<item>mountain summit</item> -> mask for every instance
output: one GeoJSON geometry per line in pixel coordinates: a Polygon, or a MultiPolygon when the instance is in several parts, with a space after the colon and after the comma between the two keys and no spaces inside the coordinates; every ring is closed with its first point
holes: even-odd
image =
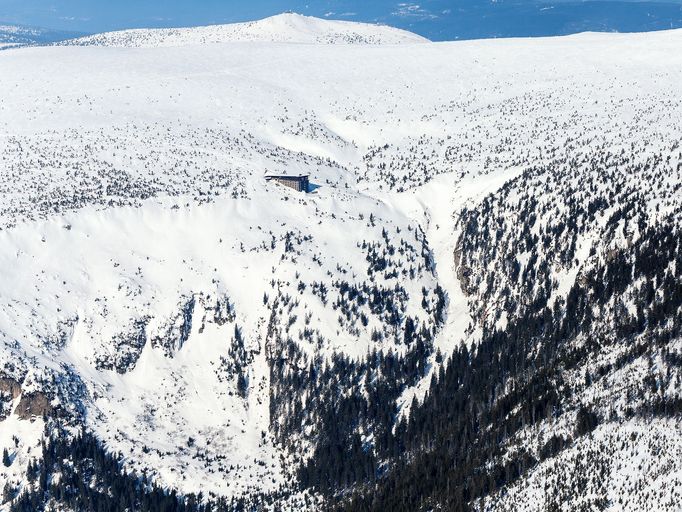
{"type": "Polygon", "coordinates": [[[285,13],[255,21],[232,24],[185,28],[153,29],[137,29],[103,33],[68,41],[62,44],[86,46],[139,47],[181,46],[197,44],[236,42],[273,42],[319,44],[364,44],[369,45],[419,43],[426,42],[426,39],[413,33],[387,26],[345,21],[328,20],[291,13],[285,13]]]}

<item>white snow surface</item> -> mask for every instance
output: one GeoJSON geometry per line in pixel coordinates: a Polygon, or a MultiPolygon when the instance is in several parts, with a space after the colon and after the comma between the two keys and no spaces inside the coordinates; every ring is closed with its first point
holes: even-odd
{"type": "MultiPolygon", "coordinates": [[[[418,228],[426,233],[435,262],[435,275],[425,272],[403,283],[410,295],[406,311],[420,316],[421,287],[432,290],[439,281],[449,295],[448,318],[435,343],[445,354],[466,337],[470,316],[454,268],[457,211],[524,170],[523,154],[546,160],[548,148],[564,148],[566,141],[612,133],[617,142],[676,134],[682,90],[682,30],[644,34],[582,34],[569,37],[424,44],[420,37],[390,28],[283,15],[258,22],[217,27],[120,32],[79,39],[70,47],[29,48],[0,53],[0,361],[6,373],[24,381],[24,391],[51,387],[68,410],[75,395],[85,408],[88,424],[110,449],[122,452],[130,469],[147,469],[161,482],[185,492],[237,494],[273,489],[288,482],[285,453],[268,437],[268,373],[265,342],[268,312],[263,297],[281,291],[300,298],[299,315],[290,314],[292,337],[302,330],[305,313],[327,341],[321,347],[301,339],[302,350],[327,357],[336,350],[360,358],[371,348],[370,331],[380,322],[372,317],[367,328],[338,327],[337,313],[311,293],[297,291],[298,280],[330,282],[342,268],[348,281],[366,280],[366,261],[360,243],[381,240],[383,227],[393,239],[413,239],[418,228]],[[239,398],[234,379],[222,373],[221,358],[228,358],[236,324],[245,331],[250,394],[239,398]],[[120,361],[128,345],[115,341],[134,335],[142,318],[147,341],[134,367],[123,374],[100,364],[120,361]],[[304,196],[262,179],[265,172],[309,172],[317,190],[304,196]],[[193,299],[193,320],[184,344],[171,347],[155,346],[148,340],[180,328],[178,313],[193,299]],[[226,298],[234,307],[235,319],[222,324],[213,319],[217,301],[226,298]],[[295,258],[284,257],[287,234],[298,239],[295,258]]],[[[0,424],[0,443],[18,454],[11,470],[0,474],[19,485],[31,446],[35,451],[41,423],[11,416],[0,424]],[[17,448],[10,437],[15,431],[22,438],[17,448]]],[[[430,378],[404,393],[401,405],[423,394],[430,378]]],[[[401,350],[388,339],[379,348],[401,350]]]]}

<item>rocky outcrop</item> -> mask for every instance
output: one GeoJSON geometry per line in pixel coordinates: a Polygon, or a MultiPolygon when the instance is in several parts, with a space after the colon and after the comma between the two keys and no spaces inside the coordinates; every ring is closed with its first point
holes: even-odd
{"type": "Polygon", "coordinates": [[[11,378],[4,377],[0,377],[0,395],[7,396],[13,400],[17,398],[21,393],[21,386],[19,382],[11,378]]]}
{"type": "Polygon", "coordinates": [[[146,330],[149,319],[147,316],[134,321],[128,330],[117,335],[112,338],[111,343],[115,350],[111,353],[103,354],[97,357],[96,365],[99,370],[114,370],[121,374],[131,371],[135,366],[147,341],[147,335],[146,330]]]}
{"type": "Polygon", "coordinates": [[[471,285],[471,281],[470,277],[474,271],[471,268],[463,264],[463,258],[462,237],[460,236],[453,254],[456,276],[460,284],[461,290],[466,296],[470,296],[474,294],[475,288],[471,285]]]}
{"type": "Polygon", "coordinates": [[[21,387],[19,382],[14,379],[7,377],[0,377],[0,421],[4,420],[11,412],[12,403],[21,393],[21,387]]]}
{"type": "Polygon", "coordinates": [[[15,410],[15,412],[20,419],[27,420],[36,417],[41,417],[46,415],[50,415],[53,411],[49,398],[42,392],[29,393],[22,396],[15,410]]]}
{"type": "Polygon", "coordinates": [[[50,414],[54,411],[49,398],[44,392],[22,393],[21,383],[13,378],[7,377],[0,377],[0,422],[12,413],[11,408],[13,402],[20,397],[19,402],[14,411],[20,419],[25,420],[50,414]]]}
{"type": "Polygon", "coordinates": [[[183,346],[188,339],[191,331],[195,305],[195,297],[191,295],[181,306],[179,313],[163,328],[159,334],[151,336],[151,343],[154,348],[162,348],[167,357],[173,357],[176,352],[183,346]]]}

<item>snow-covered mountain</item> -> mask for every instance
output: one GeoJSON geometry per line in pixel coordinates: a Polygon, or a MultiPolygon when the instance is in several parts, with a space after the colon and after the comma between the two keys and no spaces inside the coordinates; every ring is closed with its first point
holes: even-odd
{"type": "Polygon", "coordinates": [[[682,31],[641,34],[584,34],[560,38],[434,43],[388,28],[283,15],[251,24],[163,31],[127,31],[78,40],[71,46],[26,48],[0,55],[0,447],[8,455],[0,469],[4,510],[33,510],[47,498],[52,506],[86,511],[114,497],[115,510],[161,510],[153,503],[182,496],[227,510],[243,504],[258,509],[428,510],[432,509],[541,510],[598,506],[608,510],[673,509],[682,490],[680,426],[680,253],[682,86],[682,31]],[[310,174],[311,192],[301,194],[264,178],[267,173],[310,174]]]}
{"type": "Polygon", "coordinates": [[[63,40],[76,38],[81,35],[74,32],[51,30],[47,29],[10,24],[0,22],[0,50],[22,46],[48,44],[63,40]]]}
{"type": "Polygon", "coordinates": [[[322,20],[318,18],[291,13],[285,13],[261,20],[241,23],[187,28],[153,29],[135,29],[92,35],[64,42],[65,45],[91,46],[136,47],[181,46],[196,44],[225,43],[232,42],[276,42],[322,44],[400,44],[424,42],[428,40],[413,33],[387,26],[342,21],[322,20]]]}

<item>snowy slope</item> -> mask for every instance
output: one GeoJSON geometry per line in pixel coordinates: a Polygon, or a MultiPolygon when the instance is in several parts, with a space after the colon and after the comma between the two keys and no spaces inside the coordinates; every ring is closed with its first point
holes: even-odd
{"type": "MultiPolygon", "coordinates": [[[[73,47],[32,48],[0,53],[0,349],[0,377],[21,387],[4,390],[0,442],[12,451],[16,463],[0,469],[0,476],[21,488],[23,474],[42,433],[40,414],[19,414],[26,407],[70,417],[87,425],[109,449],[124,453],[126,469],[146,470],[163,484],[185,492],[235,496],[290,486],[297,461],[278,432],[299,396],[271,383],[273,361],[287,360],[283,374],[325,362],[339,353],[359,361],[372,350],[403,355],[410,349],[402,341],[407,316],[434,333],[423,378],[402,390],[398,402],[406,413],[413,396],[422,398],[437,367],[436,348],[446,355],[462,342],[475,345],[486,322],[504,324],[504,309],[493,309],[506,295],[505,284],[483,279],[486,259],[474,249],[467,253],[477,290],[466,290],[457,253],[463,207],[474,209],[484,197],[531,168],[566,157],[638,146],[645,156],[666,151],[676,164],[682,118],[681,31],[627,35],[583,34],[564,38],[423,44],[421,38],[388,28],[283,15],[258,22],[206,28],[120,32],[72,41],[73,47]],[[309,172],[316,190],[303,196],[263,179],[266,172],[309,172]],[[374,288],[387,298],[380,308],[347,298],[374,288]],[[440,286],[448,297],[444,323],[434,314],[440,286]]],[[[314,444],[319,419],[312,413],[290,444],[305,449],[314,444]]],[[[651,208],[676,209],[680,192],[652,187],[651,208]]],[[[572,265],[555,265],[551,278],[577,279],[572,265]]],[[[550,223],[556,198],[547,194],[545,215],[550,223]]],[[[542,198],[545,175],[532,188],[542,198]]],[[[597,222],[589,231],[594,238],[604,234],[597,222]]]]}
{"type": "Polygon", "coordinates": [[[317,18],[290,13],[285,13],[257,21],[232,24],[189,28],[127,30],[93,35],[65,42],[64,45],[91,46],[137,47],[182,46],[186,45],[237,42],[271,42],[321,44],[410,44],[426,42],[426,39],[412,33],[386,26],[376,26],[354,22],[323,20],[317,18]]]}

